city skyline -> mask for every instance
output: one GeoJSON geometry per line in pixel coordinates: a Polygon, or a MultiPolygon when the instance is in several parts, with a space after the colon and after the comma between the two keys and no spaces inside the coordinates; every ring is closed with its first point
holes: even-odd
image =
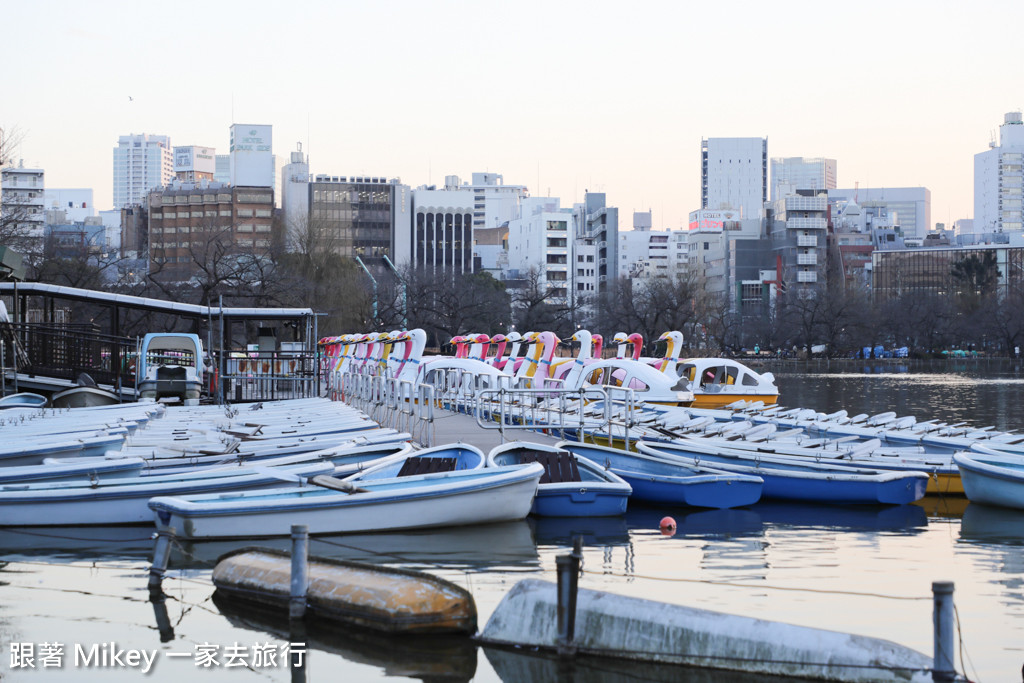
{"type": "Polygon", "coordinates": [[[768,156],[836,158],[839,188],[926,187],[932,192],[932,223],[973,217],[973,155],[984,151],[1006,112],[1019,110],[1024,99],[1015,64],[1013,29],[1024,16],[1019,2],[860,4],[857,14],[813,3],[741,3],[716,7],[655,3],[629,8],[614,3],[519,3],[512,10],[459,3],[321,4],[279,8],[267,3],[208,5],[190,2],[160,7],[119,2],[55,3],[8,5],[4,13],[17,28],[7,41],[8,55],[20,55],[28,68],[5,68],[6,93],[0,127],[18,129],[24,137],[15,159],[45,170],[47,187],[92,187],[98,209],[112,208],[112,151],[122,134],[170,135],[172,145],[207,145],[226,155],[230,123],[273,125],[274,152],[281,161],[301,142],[315,174],[398,177],[408,185],[442,184],[445,176],[497,171],[509,183],[527,185],[533,196],[558,196],[566,206],[581,200],[585,191],[604,192],[629,229],[631,211],[653,211],[654,228],[679,229],[700,205],[700,148],[703,137],[768,137],[768,156]]]}

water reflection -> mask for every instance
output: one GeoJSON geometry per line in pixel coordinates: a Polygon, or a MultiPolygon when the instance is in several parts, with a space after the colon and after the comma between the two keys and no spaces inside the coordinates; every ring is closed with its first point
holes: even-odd
{"type": "Polygon", "coordinates": [[[987,506],[976,503],[969,503],[963,513],[960,534],[961,539],[966,541],[990,543],[1009,546],[1017,546],[1024,545],[1024,510],[1018,510],[987,506]]]}
{"type": "MultiPolygon", "coordinates": [[[[575,660],[563,660],[552,654],[490,647],[483,647],[485,655],[503,683],[516,683],[527,681],[535,683],[633,683],[640,681],[671,683],[764,683],[764,675],[707,669],[645,661],[633,661],[594,657],[580,657],[575,660]]],[[[798,679],[783,676],[773,677],[769,680],[781,683],[798,683],[798,679]]]]}
{"type": "Polygon", "coordinates": [[[86,560],[149,560],[153,549],[153,529],[145,526],[110,526],[106,527],[76,527],[0,528],[0,554],[8,560],[45,557],[52,562],[70,562],[86,560]]]}
{"type": "MultiPolygon", "coordinates": [[[[298,640],[293,625],[276,613],[263,611],[248,604],[242,605],[215,592],[212,600],[224,617],[235,627],[265,633],[285,642],[306,642],[307,649],[338,655],[350,662],[378,667],[384,675],[412,678],[428,682],[450,682],[471,681],[476,674],[477,658],[476,645],[466,636],[392,636],[360,628],[344,628],[328,621],[310,620],[306,626],[304,640],[298,640]]],[[[315,658],[317,652],[312,652],[308,657],[315,658]]]]}
{"type": "Polygon", "coordinates": [[[752,508],[766,524],[791,527],[820,528],[848,531],[906,531],[911,532],[923,530],[928,524],[926,511],[918,505],[880,506],[843,506],[819,505],[772,501],[761,501],[752,508]]]}
{"type": "MultiPolygon", "coordinates": [[[[386,533],[315,536],[310,538],[310,554],[331,559],[350,560],[381,564],[399,564],[409,567],[469,567],[480,569],[495,567],[536,566],[539,560],[537,549],[530,526],[525,520],[498,524],[386,533]]],[[[274,539],[189,542],[178,542],[171,566],[188,567],[213,566],[221,555],[243,547],[256,545],[290,552],[291,540],[287,538],[274,539]]]]}
{"type": "Polygon", "coordinates": [[[527,521],[533,530],[536,544],[543,545],[572,546],[577,537],[581,538],[585,546],[627,545],[630,541],[629,532],[625,517],[621,516],[592,518],[578,517],[559,518],[555,517],[530,517],[527,521]]]}

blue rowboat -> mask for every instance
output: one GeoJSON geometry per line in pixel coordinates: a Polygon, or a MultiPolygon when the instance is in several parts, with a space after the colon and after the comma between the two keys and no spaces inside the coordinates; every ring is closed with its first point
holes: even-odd
{"type": "Polygon", "coordinates": [[[631,486],[613,472],[604,469],[595,463],[561,448],[529,442],[517,441],[501,445],[491,450],[487,457],[487,467],[494,467],[539,462],[545,467],[530,514],[549,517],[612,516],[625,514],[631,486]]]}
{"type": "Polygon", "coordinates": [[[918,500],[925,495],[929,478],[925,472],[899,472],[841,466],[799,458],[780,457],[762,453],[756,454],[719,447],[711,447],[693,440],[679,440],[671,443],[638,443],[639,452],[682,464],[707,466],[735,473],[759,476],[764,480],[763,497],[831,504],[903,504],[918,500]]]}
{"type": "Polygon", "coordinates": [[[590,460],[619,476],[632,487],[632,497],[637,500],[659,504],[723,509],[751,505],[761,498],[763,480],[758,477],[719,471],[694,464],[689,465],[657,456],[590,444],[562,441],[556,445],[576,455],[590,460]]]}
{"type": "Polygon", "coordinates": [[[376,465],[367,467],[365,470],[347,477],[345,481],[358,482],[443,472],[480,469],[486,464],[486,457],[480,449],[468,444],[457,443],[438,446],[416,451],[411,451],[403,458],[391,459],[376,465]]]}

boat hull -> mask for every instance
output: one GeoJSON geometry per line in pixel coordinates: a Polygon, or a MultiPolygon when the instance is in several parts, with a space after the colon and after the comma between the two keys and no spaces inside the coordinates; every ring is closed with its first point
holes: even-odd
{"type": "Polygon", "coordinates": [[[568,483],[539,485],[530,514],[552,517],[597,517],[621,515],[625,513],[630,492],[629,487],[618,485],[609,486],[598,482],[574,482],[568,483]]]}
{"type": "Polygon", "coordinates": [[[780,459],[752,457],[746,458],[711,452],[690,451],[688,445],[659,443],[639,446],[641,451],[663,456],[688,464],[699,464],[726,471],[761,477],[764,481],[762,495],[767,498],[830,504],[901,504],[914,502],[925,496],[929,477],[924,472],[883,472],[879,470],[856,470],[822,464],[795,462],[787,463],[780,459]]]}
{"type": "Polygon", "coordinates": [[[965,493],[970,502],[1024,510],[1024,459],[1011,456],[996,457],[986,456],[973,457],[959,453],[953,457],[960,470],[965,493]]]}
{"type": "Polygon", "coordinates": [[[625,452],[620,450],[561,441],[559,446],[596,463],[606,462],[610,470],[628,483],[632,489],[631,497],[636,500],[654,504],[722,509],[752,505],[761,498],[763,482],[760,478],[726,473],[695,472],[669,463],[662,463],[642,455],[625,452]]]}
{"type": "Polygon", "coordinates": [[[310,487],[275,492],[243,493],[233,497],[153,498],[149,504],[156,516],[157,527],[162,530],[174,530],[175,535],[187,538],[267,537],[289,535],[293,523],[306,525],[310,534],[348,533],[480,524],[524,519],[529,513],[543,468],[536,464],[515,468],[501,468],[500,474],[482,470],[452,472],[403,478],[363,482],[357,484],[370,490],[366,493],[348,494],[310,487]],[[462,478],[457,487],[444,481],[462,478]]]}
{"type": "MultiPolygon", "coordinates": [[[[390,633],[412,634],[455,633],[474,634],[477,626],[477,613],[472,596],[464,589],[448,581],[421,572],[334,559],[310,557],[308,564],[307,608],[315,616],[348,625],[390,633]]],[[[243,548],[219,558],[212,574],[212,581],[219,591],[235,598],[266,605],[287,613],[291,592],[291,558],[289,553],[265,548],[243,548]]]]}

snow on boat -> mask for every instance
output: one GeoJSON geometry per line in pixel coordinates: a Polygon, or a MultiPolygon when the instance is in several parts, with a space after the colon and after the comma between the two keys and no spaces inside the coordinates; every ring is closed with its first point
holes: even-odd
{"type": "Polygon", "coordinates": [[[639,501],[669,505],[723,509],[751,505],[761,498],[763,481],[760,477],[721,471],[698,465],[688,465],[649,454],[632,452],[605,446],[563,441],[556,445],[579,457],[594,462],[620,477],[632,487],[632,497],[639,501]]]}
{"type": "MultiPolygon", "coordinates": [[[[398,634],[476,633],[477,615],[474,599],[464,588],[443,579],[419,571],[311,556],[308,562],[307,610],[313,616],[351,626],[398,634]]],[[[212,573],[212,580],[218,591],[233,598],[275,608],[287,616],[291,585],[291,558],[289,553],[265,548],[243,548],[220,557],[212,573]]]]}
{"type": "Polygon", "coordinates": [[[1024,457],[1010,454],[1003,454],[976,444],[971,451],[957,452],[954,456],[954,461],[960,470],[965,494],[971,502],[1017,509],[1024,509],[1024,457]]]}
{"type": "Polygon", "coordinates": [[[767,498],[778,498],[832,504],[903,504],[915,501],[925,496],[929,475],[924,472],[896,472],[874,469],[847,467],[804,459],[780,457],[707,446],[695,440],[682,440],[670,443],[637,443],[640,452],[691,465],[703,465],[731,472],[759,476],[764,480],[763,495],[767,498]]]}
{"type": "Polygon", "coordinates": [[[25,484],[11,484],[0,486],[0,526],[62,526],[108,524],[143,524],[152,522],[152,515],[147,506],[149,499],[159,495],[178,495],[206,492],[218,492],[282,486],[282,476],[309,477],[333,472],[334,468],[330,462],[316,462],[288,467],[259,469],[231,467],[211,471],[149,477],[137,479],[107,479],[80,486],[69,486],[61,482],[45,482],[25,484]]]}
{"type": "Polygon", "coordinates": [[[517,441],[504,444],[491,450],[487,457],[487,467],[493,467],[538,462],[545,467],[531,511],[533,515],[555,517],[567,517],[590,516],[597,517],[623,515],[632,489],[629,484],[612,471],[603,469],[598,465],[565,449],[542,444],[517,441]]]}
{"type": "Polygon", "coordinates": [[[524,519],[529,512],[543,468],[538,462],[519,466],[460,470],[368,480],[314,478],[313,484],[299,487],[221,494],[153,498],[148,504],[155,514],[158,530],[174,530],[175,535],[186,538],[223,538],[281,536],[288,535],[292,524],[300,523],[307,526],[310,534],[351,533],[478,524],[524,519]]]}
{"type": "Polygon", "coordinates": [[[47,406],[48,400],[45,396],[30,392],[22,392],[13,394],[0,398],[0,409],[19,408],[41,408],[47,406]]]}

